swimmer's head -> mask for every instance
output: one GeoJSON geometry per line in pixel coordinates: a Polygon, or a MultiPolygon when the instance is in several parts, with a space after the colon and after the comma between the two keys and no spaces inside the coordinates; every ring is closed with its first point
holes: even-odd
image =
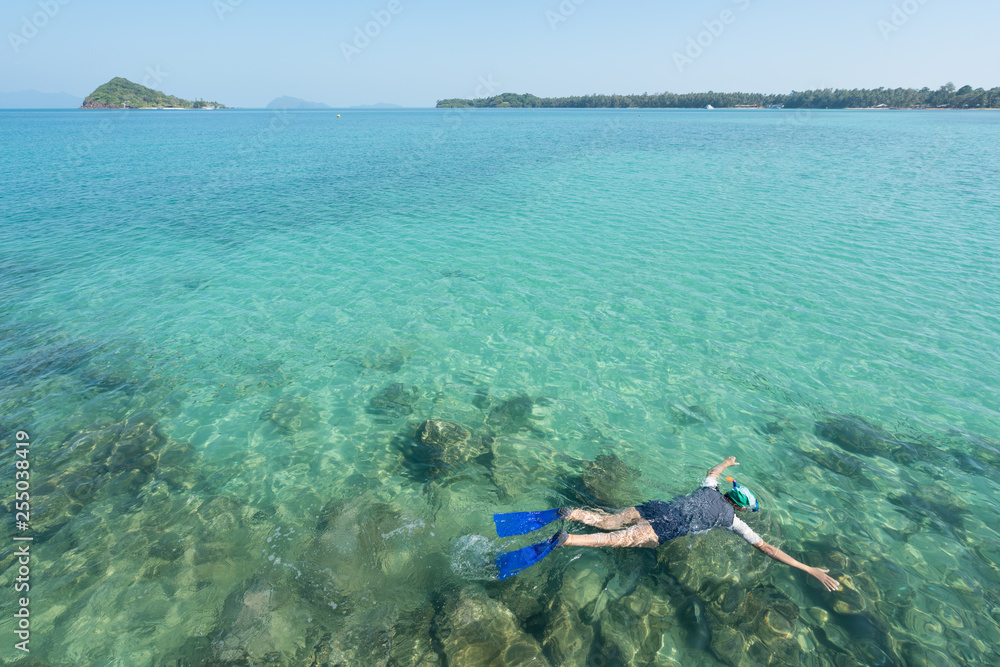
{"type": "Polygon", "coordinates": [[[730,476],[725,479],[733,484],[733,488],[723,495],[739,510],[743,511],[750,509],[755,512],[759,510],[759,505],[753,493],[745,487],[741,486],[730,476]]]}

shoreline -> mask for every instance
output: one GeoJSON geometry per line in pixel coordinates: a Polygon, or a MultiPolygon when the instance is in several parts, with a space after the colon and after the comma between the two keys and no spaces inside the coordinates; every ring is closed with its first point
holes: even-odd
{"type": "Polygon", "coordinates": [[[715,107],[709,110],[702,107],[512,107],[435,106],[430,108],[449,110],[543,110],[608,110],[635,111],[697,110],[708,111],[767,111],[771,112],[830,111],[923,111],[946,112],[1000,111],[1000,107],[954,108],[923,108],[901,107],[860,107],[826,108],[802,107],[775,109],[763,107],[715,107]]]}
{"type": "Polygon", "coordinates": [[[81,106],[74,109],[87,111],[102,110],[114,110],[118,111],[133,110],[162,110],[185,111],[215,111],[228,109],[228,107],[224,108],[211,108],[205,107],[201,108],[185,107],[92,107],[81,106]]]}

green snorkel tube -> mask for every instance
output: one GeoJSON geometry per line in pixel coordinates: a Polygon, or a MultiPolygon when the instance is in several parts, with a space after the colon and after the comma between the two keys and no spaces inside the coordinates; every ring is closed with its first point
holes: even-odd
{"type": "Polygon", "coordinates": [[[759,505],[753,493],[748,489],[739,485],[732,476],[727,476],[726,480],[733,483],[733,488],[724,495],[733,502],[734,505],[743,508],[748,508],[755,512],[759,510],[759,505]]]}

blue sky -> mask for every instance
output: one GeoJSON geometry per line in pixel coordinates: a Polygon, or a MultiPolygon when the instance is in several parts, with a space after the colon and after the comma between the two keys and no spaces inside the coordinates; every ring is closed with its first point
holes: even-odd
{"type": "Polygon", "coordinates": [[[383,102],[430,107],[439,99],[514,91],[549,96],[601,93],[724,91],[784,92],[824,87],[937,87],[948,81],[985,87],[1000,86],[1000,2],[981,0],[709,0],[697,3],[674,0],[506,0],[502,2],[439,0],[175,0],[168,2],[109,0],[5,0],[0,11],[0,91],[34,90],[84,95],[116,75],[183,97],[215,99],[234,106],[261,107],[276,96],[289,95],[338,106],[383,102]],[[356,37],[367,28],[374,36],[356,37]]]}

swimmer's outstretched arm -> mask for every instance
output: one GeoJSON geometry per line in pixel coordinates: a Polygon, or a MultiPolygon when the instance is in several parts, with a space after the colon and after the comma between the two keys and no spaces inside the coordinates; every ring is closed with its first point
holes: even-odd
{"type": "Polygon", "coordinates": [[[830,570],[814,567],[810,567],[798,561],[776,547],[762,540],[752,545],[773,559],[801,570],[809,574],[817,579],[830,591],[837,591],[840,587],[840,583],[835,579],[826,574],[830,570]]]}
{"type": "Polygon", "coordinates": [[[726,458],[723,462],[710,469],[707,473],[707,477],[717,477],[729,467],[732,466],[736,466],[741,465],[736,462],[734,455],[726,458]]]}

